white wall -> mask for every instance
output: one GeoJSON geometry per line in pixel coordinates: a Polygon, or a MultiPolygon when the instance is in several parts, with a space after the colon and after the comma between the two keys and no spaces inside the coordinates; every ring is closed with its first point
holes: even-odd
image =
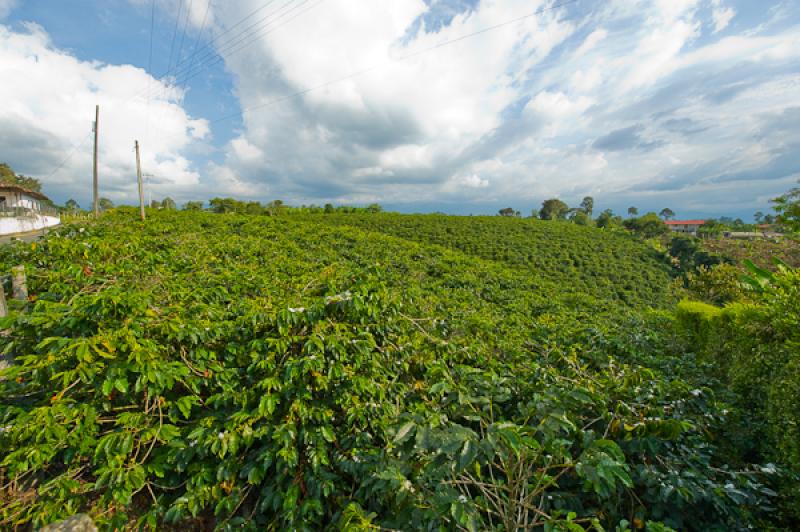
{"type": "Polygon", "coordinates": [[[0,196],[5,196],[5,205],[8,207],[17,207],[35,210],[39,210],[40,205],[38,200],[29,196],[26,194],[8,191],[0,191],[0,196]]]}
{"type": "Polygon", "coordinates": [[[0,217],[0,235],[5,235],[28,232],[54,226],[60,224],[60,218],[52,216],[34,215],[33,216],[17,217],[0,217]]]}

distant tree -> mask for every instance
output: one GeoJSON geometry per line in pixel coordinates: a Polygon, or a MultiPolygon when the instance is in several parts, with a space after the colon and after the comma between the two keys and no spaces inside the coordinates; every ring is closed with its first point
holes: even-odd
{"type": "Polygon", "coordinates": [[[99,198],[98,203],[99,210],[104,211],[114,208],[114,204],[110,199],[102,197],[103,198],[99,198]]]}
{"type": "Polygon", "coordinates": [[[779,224],[794,232],[800,232],[800,187],[795,187],[784,194],[770,201],[775,204],[773,208],[778,213],[776,220],[779,224]]]}
{"type": "Polygon", "coordinates": [[[673,237],[670,246],[670,255],[678,259],[681,269],[685,271],[695,271],[701,268],[707,269],[717,265],[723,262],[722,258],[718,256],[710,254],[703,250],[698,239],[680,235],[673,237]]]}
{"type": "Polygon", "coordinates": [[[553,198],[544,201],[540,210],[540,218],[544,220],[555,220],[564,219],[570,209],[568,205],[559,199],[553,198]]]}
{"type": "Polygon", "coordinates": [[[0,163],[0,183],[16,185],[26,189],[38,192],[41,192],[41,185],[40,181],[34,178],[15,173],[9,165],[5,163],[0,163]]]}
{"type": "Polygon", "coordinates": [[[646,238],[652,238],[669,232],[669,229],[665,223],[654,213],[649,213],[637,218],[632,218],[624,221],[624,227],[646,238]]]}
{"type": "Polygon", "coordinates": [[[611,209],[606,209],[599,215],[594,224],[599,228],[608,229],[616,227],[620,227],[622,224],[622,217],[615,215],[611,209]]]}
{"type": "Polygon", "coordinates": [[[573,209],[569,216],[570,221],[578,225],[588,226],[592,224],[592,219],[588,213],[582,209],[573,209]]]}
{"type": "Polygon", "coordinates": [[[583,198],[580,207],[584,213],[586,213],[590,218],[592,215],[594,203],[594,199],[591,196],[587,196],[583,198]]]}
{"type": "Polygon", "coordinates": [[[534,208],[531,212],[531,218],[539,218],[540,214],[540,213],[539,209],[534,208]]]}
{"type": "Polygon", "coordinates": [[[383,207],[376,203],[372,203],[374,204],[371,204],[366,207],[366,211],[370,213],[379,213],[383,211],[383,207]]]}
{"type": "Polygon", "coordinates": [[[665,208],[660,211],[659,215],[662,219],[666,220],[670,220],[675,217],[675,213],[670,209],[669,208],[665,208]]]}
{"type": "Polygon", "coordinates": [[[184,204],[183,209],[183,210],[190,211],[201,211],[203,208],[203,202],[201,201],[189,201],[184,204]]]}
{"type": "Polygon", "coordinates": [[[764,223],[770,225],[774,224],[776,222],[776,218],[774,215],[770,214],[766,214],[764,217],[764,223]]]}
{"type": "Polygon", "coordinates": [[[757,224],[759,224],[763,223],[764,216],[764,212],[758,211],[754,213],[754,219],[757,224]]]}
{"type": "Polygon", "coordinates": [[[506,207],[499,210],[498,213],[499,216],[508,217],[512,217],[516,214],[514,209],[510,207],[506,207]]]}
{"type": "Polygon", "coordinates": [[[242,203],[232,198],[214,198],[209,201],[210,211],[217,213],[225,213],[236,212],[238,204],[242,203]]]}
{"type": "Polygon", "coordinates": [[[162,200],[161,207],[163,209],[173,210],[177,209],[177,206],[175,202],[172,198],[168,197],[167,197],[162,200]]]}
{"type": "Polygon", "coordinates": [[[698,236],[705,237],[717,237],[723,233],[725,229],[725,225],[714,219],[707,219],[703,225],[698,228],[698,236]]]}
{"type": "Polygon", "coordinates": [[[265,210],[266,214],[273,216],[279,215],[284,209],[283,201],[278,199],[279,200],[274,200],[270,202],[265,206],[265,210]]]}
{"type": "Polygon", "coordinates": [[[328,214],[335,212],[335,210],[334,206],[330,203],[326,203],[324,207],[324,211],[327,215],[328,214]]]}
{"type": "Polygon", "coordinates": [[[162,207],[162,205],[160,201],[156,200],[151,200],[150,207],[154,209],[161,209],[162,207]]]}
{"type": "Polygon", "coordinates": [[[77,212],[81,210],[80,206],[77,202],[77,201],[73,199],[69,199],[65,204],[65,210],[66,210],[70,212],[77,212]]]}
{"type": "Polygon", "coordinates": [[[264,213],[264,208],[259,201],[251,201],[244,204],[243,208],[243,212],[255,215],[264,213]]]}
{"type": "Polygon", "coordinates": [[[639,211],[637,207],[633,206],[632,206],[627,209],[627,213],[629,217],[633,217],[638,216],[639,211]]]}

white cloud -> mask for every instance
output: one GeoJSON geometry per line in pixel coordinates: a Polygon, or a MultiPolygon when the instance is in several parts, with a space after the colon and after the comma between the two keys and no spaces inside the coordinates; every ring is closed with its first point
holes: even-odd
{"type": "Polygon", "coordinates": [[[489,186],[489,181],[480,177],[476,174],[472,174],[472,175],[453,178],[452,180],[456,185],[465,187],[470,188],[485,188],[489,186]]]}
{"type": "MultiPolygon", "coordinates": [[[[402,2],[368,2],[341,0],[322,3],[295,21],[265,35],[261,43],[225,59],[237,82],[237,93],[245,111],[242,138],[265,153],[262,163],[271,182],[291,194],[317,194],[326,198],[346,197],[355,187],[365,190],[375,186],[388,196],[400,198],[403,181],[443,183],[452,176],[439,170],[501,125],[504,110],[523,95],[526,73],[575,31],[571,23],[559,21],[557,12],[549,11],[507,27],[422,54],[399,60],[442,43],[534,11],[546,3],[521,0],[480,3],[475,11],[461,13],[437,32],[424,23],[414,35],[405,35],[414,21],[428,13],[428,6],[421,0],[402,2]],[[318,86],[377,65],[374,70],[276,105],[247,110],[290,93],[318,86]],[[314,180],[317,189],[310,189],[302,179],[282,178],[301,169],[302,174],[325,175],[321,184],[314,180]],[[280,159],[265,154],[280,152],[280,159]]],[[[254,0],[239,3],[219,16],[229,25],[260,4],[254,0]]]]}
{"type": "Polygon", "coordinates": [[[16,6],[19,0],[0,0],[0,20],[4,19],[16,6]]]}
{"type": "MultiPolygon", "coordinates": [[[[246,49],[220,47],[244,113],[242,126],[224,146],[224,162],[208,165],[208,176],[192,189],[196,194],[231,195],[264,200],[278,197],[293,202],[426,202],[467,200],[473,204],[537,202],[547,196],[580,197],[588,193],[630,201],[634,198],[679,198],[681,189],[708,196],[717,180],[745,170],[763,182],[758,196],[769,197],[766,189],[785,185],[783,155],[800,144],[797,126],[778,135],[763,135],[765,116],[784,116],[799,100],[800,23],[786,1],[765,11],[771,18],[760,25],[741,14],[735,33],[730,25],[737,12],[723,0],[615,0],[574,8],[552,10],[447,46],[436,46],[554,4],[543,0],[484,0],[443,22],[436,7],[467,4],[453,1],[330,0],[309,3],[273,25],[246,49]],[[779,161],[774,180],[765,178],[779,161]]],[[[219,33],[261,7],[238,30],[282,9],[283,1],[237,0],[209,13],[208,22],[219,33]]],[[[163,153],[186,153],[191,143],[207,137],[206,123],[181,116],[179,92],[166,99],[174,112],[172,133],[184,143],[163,153]]],[[[738,189],[748,194],[758,186],[719,183],[719,208],[744,202],[733,196],[738,189]]],[[[189,24],[195,29],[201,26],[205,1],[193,0],[189,24]]],[[[157,0],[173,17],[183,0],[157,0]]],[[[689,198],[686,205],[709,205],[689,198]]],[[[129,0],[146,6],[150,0],[129,0]]]]}
{"type": "Polygon", "coordinates": [[[91,144],[90,133],[96,104],[100,104],[100,174],[101,194],[115,200],[134,201],[136,188],[134,168],[133,141],[138,138],[142,147],[142,163],[144,171],[158,176],[155,194],[167,194],[198,183],[199,176],[183,153],[194,143],[209,136],[207,121],[191,118],[181,106],[183,93],[152,79],[141,69],[128,65],[114,65],[83,61],[53,46],[43,28],[28,23],[21,33],[0,25],[0,78],[20,82],[0,84],[0,120],[4,137],[4,157],[18,171],[41,178],[46,192],[61,201],[73,196],[85,205],[90,201],[91,179],[91,144]],[[56,167],[83,138],[83,143],[57,172],[56,167]],[[145,97],[148,87],[153,92],[149,101],[145,97]]]}
{"type": "Polygon", "coordinates": [[[721,7],[721,0],[714,0],[713,4],[712,17],[714,25],[714,33],[717,33],[725,29],[736,15],[736,10],[730,7],[721,7]]]}
{"type": "Polygon", "coordinates": [[[604,28],[599,28],[590,33],[581,45],[576,51],[574,55],[579,58],[592,50],[602,41],[608,36],[608,32],[604,28]]]}

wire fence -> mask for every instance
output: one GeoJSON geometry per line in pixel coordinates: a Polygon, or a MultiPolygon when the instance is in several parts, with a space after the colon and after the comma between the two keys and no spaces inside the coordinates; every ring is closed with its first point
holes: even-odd
{"type": "Polygon", "coordinates": [[[4,204],[0,204],[0,217],[29,218],[34,218],[38,216],[48,216],[59,217],[59,213],[57,209],[47,206],[42,206],[35,208],[15,206],[9,206],[4,204]]]}

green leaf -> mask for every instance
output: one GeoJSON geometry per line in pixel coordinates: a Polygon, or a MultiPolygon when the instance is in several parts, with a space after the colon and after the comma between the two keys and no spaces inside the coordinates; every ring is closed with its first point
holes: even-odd
{"type": "Polygon", "coordinates": [[[397,432],[393,440],[395,444],[400,444],[404,442],[410,438],[413,434],[416,427],[415,422],[410,421],[401,426],[401,427],[397,432]]]}

